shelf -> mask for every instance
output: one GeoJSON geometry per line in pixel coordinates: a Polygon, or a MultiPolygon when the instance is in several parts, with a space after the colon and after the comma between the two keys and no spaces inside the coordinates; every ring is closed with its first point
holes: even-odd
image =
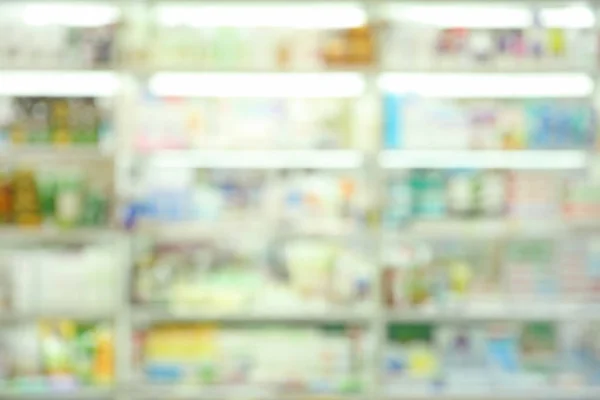
{"type": "Polygon", "coordinates": [[[542,76],[546,74],[561,75],[571,74],[575,73],[587,75],[593,75],[595,71],[594,67],[559,65],[546,65],[549,63],[542,61],[532,62],[527,65],[516,65],[513,62],[505,64],[468,64],[460,65],[450,62],[446,63],[442,60],[435,60],[429,65],[413,65],[397,66],[391,65],[376,71],[380,74],[384,74],[390,76],[401,76],[404,74],[418,74],[419,76],[427,74],[433,77],[438,76],[443,76],[449,74],[455,74],[466,77],[471,76],[476,77],[481,74],[500,76],[526,74],[538,74],[542,76]]]}
{"type": "Polygon", "coordinates": [[[43,227],[26,227],[4,226],[0,225],[0,243],[15,243],[40,242],[63,243],[84,243],[101,241],[118,240],[123,237],[120,231],[108,228],[100,228],[86,227],[66,229],[43,227]]]}
{"type": "Polygon", "coordinates": [[[362,153],[352,150],[255,150],[208,151],[198,150],[165,150],[148,155],[150,164],[159,167],[186,168],[211,168],[234,169],[358,169],[364,164],[364,158],[362,153]]]}
{"type": "Polygon", "coordinates": [[[325,65],[310,67],[297,66],[283,67],[271,66],[273,67],[235,67],[224,65],[215,65],[211,67],[198,64],[177,65],[161,64],[157,64],[130,66],[125,66],[124,69],[140,75],[150,75],[164,73],[174,74],[183,73],[190,74],[198,77],[207,74],[213,76],[229,76],[244,77],[251,80],[253,75],[258,78],[262,77],[270,77],[288,74],[300,76],[304,75],[311,76],[321,76],[321,77],[351,74],[356,75],[377,74],[381,71],[375,66],[354,65],[338,66],[329,66],[325,65]]]}
{"type": "Polygon", "coordinates": [[[342,311],[306,312],[283,312],[263,313],[243,311],[236,313],[206,313],[195,311],[191,311],[181,310],[177,311],[154,309],[150,307],[140,306],[142,307],[134,307],[134,318],[140,323],[179,322],[206,322],[229,323],[250,323],[254,322],[267,323],[287,323],[318,324],[334,323],[357,324],[368,324],[370,313],[364,312],[342,311]]]}
{"type": "Polygon", "coordinates": [[[482,219],[438,219],[410,221],[396,229],[384,229],[384,237],[404,239],[409,239],[413,238],[422,239],[450,238],[455,237],[475,239],[484,239],[508,237],[538,237],[551,238],[569,234],[581,230],[592,230],[596,228],[600,228],[600,224],[594,222],[539,219],[523,220],[516,219],[512,220],[503,218],[497,219],[482,219]]]}
{"type": "Polygon", "coordinates": [[[162,222],[140,221],[133,230],[135,234],[148,236],[159,242],[193,241],[202,239],[219,238],[243,237],[261,235],[265,237],[274,236],[310,236],[343,237],[361,235],[361,232],[368,231],[368,227],[358,227],[350,221],[306,219],[296,222],[287,222],[278,224],[274,221],[269,221],[269,217],[258,211],[249,210],[247,214],[251,217],[226,218],[216,221],[162,222]]]}
{"type": "Polygon", "coordinates": [[[0,399],[13,400],[25,400],[29,399],[36,400],[65,400],[70,399],[75,400],[80,399],[84,400],[91,399],[108,399],[114,397],[114,390],[109,388],[105,389],[84,389],[69,391],[40,391],[36,392],[32,391],[27,391],[7,390],[0,388],[0,399]]]}
{"type": "Polygon", "coordinates": [[[420,168],[443,169],[504,169],[527,170],[560,170],[583,169],[587,165],[586,154],[583,150],[525,150],[513,151],[491,150],[387,150],[380,153],[378,162],[381,167],[387,169],[403,169],[420,168]]]}
{"type": "Polygon", "coordinates": [[[486,305],[482,304],[473,304],[460,306],[440,308],[431,307],[418,310],[398,310],[388,311],[385,317],[388,323],[425,322],[462,322],[524,321],[567,321],[571,320],[582,321],[588,321],[600,319],[599,307],[592,304],[571,304],[563,302],[557,303],[531,304],[530,301],[518,302],[512,299],[512,305],[506,305],[506,302],[486,305]],[[524,302],[528,304],[523,306],[524,302]]]}
{"type": "Polygon", "coordinates": [[[513,391],[476,392],[454,393],[433,392],[427,393],[416,393],[390,394],[382,396],[382,400],[572,400],[595,400],[599,398],[600,394],[600,389],[594,388],[585,388],[581,389],[574,389],[536,390],[519,392],[515,390],[513,391]]]}
{"type": "Polygon", "coordinates": [[[239,387],[207,387],[179,386],[169,387],[165,385],[139,384],[129,391],[134,398],[149,399],[154,399],[159,398],[170,399],[227,400],[239,399],[248,400],[305,400],[366,400],[370,398],[366,395],[342,394],[300,394],[290,393],[290,391],[276,390],[243,386],[239,387]]]}
{"type": "Polygon", "coordinates": [[[45,312],[26,312],[4,311],[0,310],[0,324],[8,324],[26,322],[31,322],[37,320],[65,320],[63,319],[81,321],[109,321],[115,319],[116,312],[89,312],[78,310],[57,310],[45,312]]]}
{"type": "Polygon", "coordinates": [[[76,145],[58,146],[49,144],[47,145],[16,145],[0,146],[0,163],[24,162],[29,163],[41,163],[49,161],[68,162],[83,162],[112,161],[113,156],[109,152],[105,151],[97,145],[76,145]]]}
{"type": "Polygon", "coordinates": [[[80,70],[72,71],[45,71],[41,70],[37,71],[4,70],[0,74],[0,96],[42,96],[59,97],[68,96],[95,97],[111,97],[117,92],[119,84],[116,73],[108,71],[84,71],[80,70]]]}

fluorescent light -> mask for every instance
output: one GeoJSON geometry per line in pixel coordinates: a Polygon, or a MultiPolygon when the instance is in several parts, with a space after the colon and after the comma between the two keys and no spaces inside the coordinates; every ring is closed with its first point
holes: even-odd
{"type": "Polygon", "coordinates": [[[94,71],[86,72],[62,72],[40,71],[33,72],[13,71],[0,71],[0,95],[15,96],[86,96],[101,97],[112,96],[116,91],[118,87],[118,80],[115,74],[110,72],[98,72],[94,71]]]}
{"type": "Polygon", "coordinates": [[[151,157],[151,164],[158,167],[183,168],[208,168],[255,169],[348,169],[359,168],[363,163],[363,155],[356,151],[336,150],[294,151],[290,150],[276,151],[165,151],[151,157]]]}
{"type": "Polygon", "coordinates": [[[515,169],[538,170],[583,169],[586,165],[586,157],[584,151],[574,151],[570,150],[564,151],[470,151],[421,151],[401,150],[399,151],[384,151],[379,156],[379,163],[381,167],[390,169],[399,168],[409,169],[414,168],[449,169],[459,168],[488,169],[515,169]]]}
{"type": "Polygon", "coordinates": [[[590,8],[581,6],[570,6],[570,7],[542,9],[540,13],[541,25],[546,27],[565,28],[592,28],[595,24],[595,17],[594,13],[590,8]]]}
{"type": "Polygon", "coordinates": [[[526,27],[531,25],[533,21],[532,13],[524,7],[476,6],[471,6],[465,5],[461,6],[445,5],[436,6],[430,5],[428,6],[412,6],[404,7],[390,6],[386,11],[386,15],[393,19],[405,21],[409,21],[442,28],[447,27],[486,28],[511,28],[526,27]]]}
{"type": "MultiPolygon", "coordinates": [[[[526,7],[518,6],[444,5],[406,6],[396,6],[392,5],[384,9],[384,15],[396,20],[413,22],[440,28],[462,27],[469,28],[526,28],[534,25],[534,13],[526,7]]],[[[595,18],[593,11],[589,7],[579,6],[570,6],[566,7],[544,8],[540,10],[541,26],[561,28],[590,28],[594,26],[595,18]]]]}
{"type": "Polygon", "coordinates": [[[514,74],[437,74],[415,73],[386,73],[379,78],[379,85],[381,89],[389,92],[401,94],[413,94],[430,97],[451,98],[529,98],[552,97],[586,97],[593,93],[594,85],[593,80],[587,75],[582,73],[514,74]]]}
{"type": "Polygon", "coordinates": [[[113,5],[97,3],[83,4],[69,4],[60,3],[56,4],[26,4],[23,8],[21,16],[24,22],[29,25],[58,25],[88,27],[101,26],[115,23],[119,17],[119,9],[113,5]]]}
{"type": "Polygon", "coordinates": [[[157,6],[157,20],[160,24],[168,26],[182,25],[200,27],[216,27],[220,26],[239,27],[279,27],[302,28],[347,28],[365,25],[367,19],[365,11],[359,5],[352,3],[346,4],[321,4],[299,5],[268,5],[264,4],[244,5],[202,6],[168,5],[157,6]]]}
{"type": "Polygon", "coordinates": [[[165,73],[156,73],[150,80],[149,87],[151,92],[158,96],[235,97],[354,97],[359,96],[364,92],[365,84],[363,76],[357,73],[326,73],[322,74],[314,73],[271,73],[259,74],[217,73],[165,73]]]}

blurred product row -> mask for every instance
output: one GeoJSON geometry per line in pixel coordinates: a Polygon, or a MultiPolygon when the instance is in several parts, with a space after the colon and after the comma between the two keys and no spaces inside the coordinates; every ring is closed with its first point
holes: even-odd
{"type": "Polygon", "coordinates": [[[361,144],[382,141],[384,148],[403,149],[504,149],[508,150],[531,149],[583,149],[596,145],[596,113],[593,107],[584,101],[566,100],[462,101],[387,95],[384,99],[381,122],[377,114],[371,115],[363,103],[347,99],[227,99],[187,100],[175,102],[153,100],[140,104],[140,122],[136,131],[136,147],[141,150],[156,150],[164,148],[361,148],[361,144]],[[384,136],[379,139],[376,133],[363,131],[364,127],[377,127],[380,121],[383,127],[384,136]]]}
{"type": "Polygon", "coordinates": [[[59,165],[51,167],[44,166],[1,170],[0,175],[0,225],[8,224],[23,227],[59,227],[63,228],[116,226],[131,229],[152,229],[158,232],[161,223],[166,232],[170,228],[212,228],[215,234],[226,228],[249,231],[272,230],[266,234],[284,234],[297,233],[356,235],[376,226],[379,212],[385,230],[398,231],[411,228],[411,224],[421,222],[474,221],[501,221],[530,224],[556,222],[576,223],[590,221],[600,215],[600,188],[594,180],[578,172],[554,172],[467,170],[460,171],[424,170],[391,173],[385,186],[383,210],[375,210],[369,184],[361,173],[316,171],[286,171],[277,173],[257,171],[208,170],[148,168],[138,173],[130,190],[136,195],[116,214],[111,186],[112,178],[100,170],[83,171],[73,167],[59,165]]]}
{"type": "Polygon", "coordinates": [[[104,176],[92,173],[86,174],[82,169],[56,166],[51,168],[46,166],[35,169],[24,168],[12,170],[0,170],[0,226],[8,224],[23,227],[34,227],[49,226],[65,228],[73,228],[81,226],[106,226],[110,221],[110,180],[104,176]]]}
{"type": "MultiPolygon", "coordinates": [[[[355,7],[316,7],[319,18],[311,18],[310,9],[301,6],[264,10],[259,7],[207,7],[170,7],[164,2],[146,16],[120,14],[117,8],[104,8],[97,18],[85,17],[92,22],[78,21],[69,24],[69,18],[51,18],[62,9],[29,9],[15,5],[3,5],[3,16],[0,20],[0,35],[5,38],[0,45],[0,66],[7,68],[20,68],[41,65],[47,68],[92,68],[121,66],[159,68],[217,69],[228,68],[265,70],[351,68],[379,65],[376,54],[379,48],[386,48],[380,63],[387,68],[471,68],[479,66],[502,68],[591,68],[597,55],[598,38],[593,29],[593,17],[588,14],[580,15],[577,24],[548,20],[545,10],[516,9],[533,18],[531,26],[523,27],[522,19],[514,18],[503,26],[486,28],[483,21],[467,23],[465,18],[428,20],[406,13],[391,13],[383,10],[376,22],[367,22],[364,11],[355,7]]],[[[564,9],[549,9],[555,13],[564,9]]],[[[495,12],[490,9],[487,16],[495,12]]]]}
{"type": "Polygon", "coordinates": [[[555,220],[580,221],[598,217],[597,205],[600,200],[600,188],[594,180],[577,172],[564,173],[558,172],[522,171],[458,170],[413,170],[409,172],[390,174],[386,194],[387,206],[384,212],[384,223],[392,228],[401,229],[403,225],[412,221],[454,219],[484,219],[505,218],[511,220],[555,220]]]}
{"type": "MultiPolygon", "coordinates": [[[[211,244],[167,245],[139,243],[136,266],[130,278],[133,317],[126,323],[133,325],[133,383],[163,385],[195,385],[207,389],[218,385],[263,387],[290,392],[332,393],[364,393],[375,354],[374,321],[363,316],[372,311],[372,286],[376,268],[361,252],[360,245],[302,238],[276,244],[269,252],[258,252],[253,241],[211,244]],[[339,311],[346,311],[345,321],[332,322],[339,311]]],[[[535,239],[481,245],[454,239],[427,243],[401,242],[385,247],[382,275],[384,299],[389,313],[382,360],[376,360],[385,388],[392,393],[453,391],[459,393],[506,391],[515,393],[552,388],[573,389],[597,385],[600,367],[597,349],[600,336],[592,305],[598,304],[600,247],[597,238],[577,238],[561,244],[535,239]],[[481,306],[485,316],[469,317],[465,312],[481,306]],[[517,317],[525,310],[532,311],[524,320],[517,317]],[[557,312],[568,303],[568,314],[557,312]]],[[[0,335],[0,386],[23,391],[69,391],[88,386],[113,385],[116,351],[120,351],[115,341],[116,310],[122,306],[118,294],[120,269],[111,244],[79,247],[36,246],[2,251],[0,289],[2,328],[0,335]]]]}
{"type": "MultiPolygon", "coordinates": [[[[355,99],[288,99],[232,98],[176,99],[145,97],[131,110],[134,123],[133,146],[140,153],[154,152],[164,149],[361,149],[379,142],[387,149],[497,149],[510,150],[533,149],[587,149],[597,145],[596,110],[584,100],[493,100],[466,101],[417,98],[389,94],[385,96],[381,116],[367,111],[365,104],[355,99]],[[372,130],[382,124],[383,136],[372,130]]],[[[110,103],[105,100],[90,98],[61,98],[17,97],[0,100],[0,146],[32,145],[79,146],[103,145],[112,139],[113,127],[110,103]]]]}
{"type": "MultiPolygon", "coordinates": [[[[369,257],[370,245],[359,239],[342,241],[333,239],[302,237],[269,239],[241,234],[244,240],[232,233],[230,239],[190,241],[186,244],[170,244],[138,239],[136,265],[131,275],[130,295],[135,304],[153,306],[158,310],[220,314],[225,313],[273,314],[284,317],[287,312],[325,313],[333,311],[362,313],[377,307],[373,289],[379,263],[369,257]]],[[[525,299],[531,307],[570,305],[584,317],[585,306],[598,303],[600,246],[596,237],[576,236],[569,239],[512,238],[507,240],[466,241],[459,239],[416,240],[386,239],[381,257],[382,301],[391,309],[449,312],[474,307],[489,307],[491,313],[504,311],[513,307],[525,310],[527,306],[518,304],[525,299]]],[[[118,304],[119,258],[109,246],[84,248],[18,247],[14,250],[4,250],[0,298],[3,309],[19,314],[74,312],[97,314],[114,312],[118,304]]],[[[555,311],[560,316],[560,309],[544,308],[545,312],[555,311]]]]}
{"type": "MultiPolygon", "coordinates": [[[[136,333],[134,359],[139,383],[201,385],[205,390],[221,385],[278,390],[282,393],[333,393],[359,394],[365,391],[370,335],[366,329],[329,324],[317,327],[245,326],[188,323],[184,324],[163,324],[136,333]]],[[[486,395],[492,392],[513,394],[529,390],[571,388],[597,384],[599,370],[598,347],[598,326],[594,324],[560,325],[549,322],[526,323],[442,324],[392,324],[387,329],[388,344],[381,370],[387,392],[408,394],[463,393],[486,395]]],[[[48,390],[63,393],[90,385],[101,386],[114,384],[114,338],[110,326],[102,323],[92,324],[63,320],[41,322],[35,325],[15,327],[2,336],[3,385],[33,391],[48,390]]]]}

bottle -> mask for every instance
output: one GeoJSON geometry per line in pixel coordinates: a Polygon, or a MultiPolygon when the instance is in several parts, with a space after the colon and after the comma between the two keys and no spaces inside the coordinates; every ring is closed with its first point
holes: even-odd
{"type": "Polygon", "coordinates": [[[6,172],[0,171],[0,224],[5,224],[11,222],[12,194],[11,181],[10,176],[6,172]]]}
{"type": "Polygon", "coordinates": [[[81,174],[77,171],[68,172],[57,181],[55,205],[55,217],[58,224],[63,227],[71,227],[75,226],[81,221],[83,210],[83,183],[81,174]]]}
{"type": "Polygon", "coordinates": [[[40,171],[36,176],[37,189],[39,198],[40,210],[44,222],[50,221],[54,218],[55,206],[56,179],[53,171],[40,171]]]}
{"type": "Polygon", "coordinates": [[[16,224],[26,226],[36,226],[41,224],[41,218],[39,198],[37,188],[33,171],[29,170],[19,170],[14,173],[13,180],[13,196],[12,209],[13,219],[16,224]]]}
{"type": "Polygon", "coordinates": [[[108,201],[101,187],[96,186],[87,191],[83,204],[85,205],[82,210],[81,223],[87,226],[99,226],[107,222],[107,217],[108,201]]]}

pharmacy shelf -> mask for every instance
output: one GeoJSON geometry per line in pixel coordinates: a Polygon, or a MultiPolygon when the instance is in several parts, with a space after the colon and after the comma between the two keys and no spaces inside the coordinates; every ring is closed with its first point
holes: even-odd
{"type": "Polygon", "coordinates": [[[246,217],[230,218],[222,219],[218,222],[212,221],[196,221],[176,223],[167,223],[144,221],[139,221],[133,231],[136,235],[149,237],[156,241],[165,243],[181,241],[186,242],[203,239],[218,238],[243,237],[261,235],[265,237],[276,234],[278,236],[311,236],[344,237],[361,234],[369,229],[355,224],[351,221],[320,219],[322,220],[308,219],[278,223],[270,222],[267,216],[261,216],[260,211],[248,211],[246,217]]]}
{"type": "Polygon", "coordinates": [[[116,312],[105,312],[78,310],[58,310],[39,312],[0,311],[0,324],[10,324],[26,322],[32,322],[38,320],[61,320],[92,321],[110,321],[116,319],[116,312]]]}
{"type": "Polygon", "coordinates": [[[380,167],[387,169],[403,169],[420,168],[443,169],[505,169],[528,170],[561,170],[584,169],[587,164],[587,158],[584,151],[576,150],[521,150],[517,151],[475,150],[387,150],[380,153],[378,160],[380,167]]]}
{"type": "Polygon", "coordinates": [[[588,67],[560,65],[548,65],[542,61],[537,63],[531,63],[528,65],[519,65],[514,63],[502,64],[486,63],[476,64],[474,63],[459,65],[452,63],[445,64],[411,65],[385,67],[377,72],[381,74],[396,75],[400,75],[408,73],[413,74],[431,74],[431,76],[442,75],[452,73],[452,74],[471,75],[476,76],[480,74],[507,75],[530,74],[534,73],[541,74],[561,74],[575,73],[587,75],[592,75],[596,72],[592,66],[588,67]]]}
{"type": "Polygon", "coordinates": [[[366,400],[372,397],[364,395],[344,394],[314,394],[290,393],[290,391],[278,390],[243,386],[241,387],[210,387],[176,386],[144,384],[136,384],[128,392],[133,398],[144,399],[150,399],[165,398],[181,400],[194,399],[205,400],[231,400],[235,399],[254,400],[335,400],[366,400]]]}
{"type": "Polygon", "coordinates": [[[352,150],[244,150],[214,151],[174,150],[172,151],[163,151],[148,155],[150,165],[160,167],[183,168],[257,169],[357,169],[362,167],[364,163],[364,156],[361,152],[352,150]]]}
{"type": "Polygon", "coordinates": [[[254,235],[268,235],[272,229],[265,217],[255,214],[250,218],[239,217],[234,219],[221,220],[217,222],[213,221],[168,222],[163,223],[158,221],[139,221],[134,228],[133,233],[139,236],[147,236],[158,242],[168,243],[181,241],[186,242],[204,239],[254,235]]]}
{"type": "Polygon", "coordinates": [[[31,242],[35,243],[39,242],[62,243],[90,243],[104,241],[116,241],[123,238],[122,233],[116,229],[104,228],[89,228],[81,227],[77,228],[63,229],[52,227],[22,227],[4,226],[0,225],[0,243],[24,243],[31,242]]]}
{"type": "Polygon", "coordinates": [[[421,322],[482,322],[505,321],[591,321],[600,319],[600,307],[589,304],[577,304],[564,301],[548,302],[541,304],[532,303],[531,299],[523,299],[519,301],[515,299],[508,299],[487,304],[483,303],[477,304],[475,300],[470,304],[447,306],[442,308],[430,307],[417,310],[393,310],[385,313],[385,318],[388,323],[421,322]]]}
{"type": "Polygon", "coordinates": [[[140,306],[133,309],[133,317],[138,324],[147,324],[167,322],[207,322],[230,323],[248,323],[252,322],[271,323],[275,322],[290,323],[313,324],[339,323],[348,324],[369,324],[372,313],[355,311],[341,310],[335,310],[320,312],[306,312],[274,311],[269,313],[263,312],[216,313],[195,311],[196,307],[190,307],[190,310],[165,310],[149,307],[140,306]]]}
{"type": "Polygon", "coordinates": [[[514,391],[507,391],[503,388],[493,392],[477,392],[453,393],[448,393],[433,391],[426,393],[414,393],[390,394],[382,396],[382,400],[572,400],[595,400],[599,398],[600,394],[600,389],[594,388],[552,389],[526,391],[522,392],[514,391]]]}
{"type": "Polygon", "coordinates": [[[111,162],[113,159],[113,154],[97,145],[72,145],[60,146],[59,145],[18,145],[0,146],[0,163],[43,163],[48,161],[68,163],[71,162],[83,163],[88,162],[111,162]]]}
{"type": "Polygon", "coordinates": [[[109,399],[114,398],[115,394],[114,390],[110,388],[89,388],[67,391],[69,390],[59,391],[52,390],[24,391],[2,389],[0,386],[0,399],[5,400],[71,400],[76,400],[109,399]]]}
{"type": "MultiPolygon", "coordinates": [[[[48,67],[0,68],[0,96],[88,96],[113,97],[119,112],[115,113],[116,142],[123,146],[114,156],[92,148],[0,148],[0,163],[59,161],[78,162],[115,161],[116,182],[129,172],[119,168],[134,151],[129,137],[134,131],[136,97],[129,91],[129,78],[147,78],[149,92],[157,96],[276,97],[335,97],[359,99],[366,94],[394,93],[463,98],[536,98],[540,97],[587,98],[593,93],[595,68],[558,65],[466,65],[460,68],[442,63],[423,68],[404,66],[389,68],[376,63],[373,67],[310,69],[195,68],[188,66],[125,64],[95,69],[48,67]]],[[[436,310],[386,311],[381,305],[369,312],[341,310],[319,313],[296,312],[262,313],[241,312],[230,314],[161,309],[137,306],[122,300],[114,315],[59,310],[51,313],[0,313],[0,325],[43,318],[64,318],[80,320],[111,320],[115,323],[116,381],[125,384],[114,389],[85,389],[74,392],[52,392],[26,393],[0,390],[0,399],[170,399],[216,399],[411,400],[485,400],[600,399],[600,389],[547,390],[540,392],[497,391],[485,393],[404,392],[377,396],[384,389],[375,378],[371,395],[302,395],[247,388],[165,387],[128,381],[133,374],[126,352],[132,347],[131,325],[158,322],[185,322],[314,324],[339,323],[371,328],[377,333],[371,374],[379,375],[385,341],[385,324],[393,322],[462,322],[600,319],[600,309],[590,306],[564,304],[534,308],[523,308],[528,302],[502,308],[451,306],[436,310]]],[[[362,152],[339,150],[297,151],[201,151],[173,150],[148,154],[142,157],[149,167],[261,170],[311,169],[354,170],[373,173],[373,192],[381,188],[378,174],[368,168],[376,166],[362,152]]],[[[0,226],[0,244],[48,242],[81,243],[109,240],[123,242],[123,282],[128,281],[133,262],[128,235],[148,235],[161,240],[176,242],[227,235],[284,235],[288,233],[264,217],[264,224],[234,220],[214,224],[160,225],[140,225],[127,233],[107,228],[80,228],[69,230],[53,228],[27,229],[0,226]]],[[[379,153],[377,163],[384,169],[436,168],[447,169],[462,168],[564,170],[583,170],[589,165],[585,151],[390,151],[379,153]]],[[[397,235],[411,237],[501,237],[513,235],[569,235],[576,229],[598,230],[600,223],[591,220],[572,222],[556,221],[530,222],[495,220],[491,221],[429,221],[406,225],[397,235]]],[[[169,5],[169,1],[110,0],[111,5],[119,6],[127,22],[150,17],[156,6],[169,5]]],[[[390,5],[440,5],[441,0],[416,0],[400,1],[358,0],[349,5],[363,8],[361,17],[379,22],[378,7],[390,5]]],[[[311,234],[346,234],[350,229],[346,226],[303,220],[307,223],[291,229],[311,234]]],[[[240,5],[290,5],[282,0],[223,0],[219,2],[240,5]]],[[[80,15],[38,15],[35,19],[88,20],[80,15]]],[[[554,4],[564,6],[565,0],[530,1],[523,9],[554,4]]],[[[123,47],[132,40],[120,31],[116,54],[132,53],[123,47]]],[[[523,6],[523,0],[490,0],[495,5],[523,6]]],[[[453,4],[481,5],[481,0],[456,0],[453,4]]],[[[240,12],[242,22],[259,20],[240,12]]],[[[24,0],[0,0],[0,4],[15,4],[24,0]]],[[[197,0],[182,0],[178,3],[199,5],[197,0]]],[[[381,288],[375,287],[371,297],[376,300],[381,288]]],[[[89,0],[67,0],[61,3],[85,3],[89,0]]],[[[333,4],[348,5],[347,0],[332,0],[333,4]]],[[[319,22],[311,8],[310,23],[319,22]]],[[[31,0],[49,4],[60,0],[31,0]]],[[[321,0],[303,0],[316,6],[321,0]]],[[[590,0],[587,4],[600,5],[600,0],[590,0]]]]}
{"type": "Polygon", "coordinates": [[[410,239],[414,238],[425,239],[430,239],[456,237],[474,239],[484,239],[510,237],[537,237],[552,238],[570,234],[574,232],[594,229],[600,226],[593,221],[578,221],[535,219],[528,220],[508,219],[484,219],[434,219],[409,222],[395,230],[391,229],[384,230],[383,234],[385,238],[396,239],[410,239]]]}
{"type": "Polygon", "coordinates": [[[189,64],[185,65],[149,64],[150,65],[125,66],[124,69],[138,75],[144,75],[148,76],[163,73],[182,73],[191,74],[195,76],[200,76],[204,74],[225,76],[228,75],[242,76],[246,75],[248,78],[264,76],[274,76],[288,74],[320,76],[353,74],[372,75],[381,73],[380,69],[375,66],[347,65],[349,66],[329,66],[325,65],[310,67],[299,66],[279,67],[274,66],[270,67],[235,67],[223,65],[224,66],[215,65],[211,67],[204,65],[199,65],[189,64]]]}

